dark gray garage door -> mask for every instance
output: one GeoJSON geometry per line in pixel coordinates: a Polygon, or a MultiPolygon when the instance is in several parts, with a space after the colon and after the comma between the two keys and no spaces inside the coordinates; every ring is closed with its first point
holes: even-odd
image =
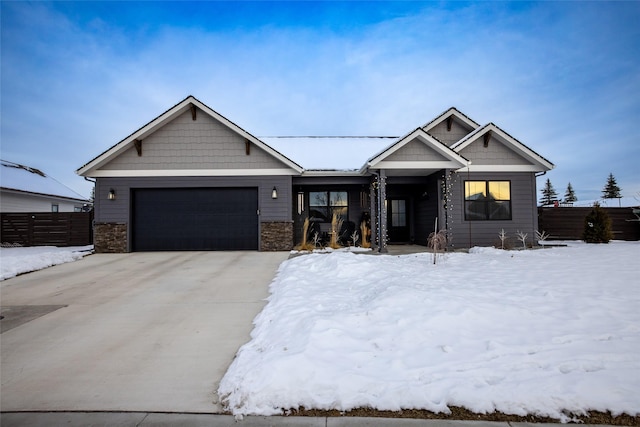
{"type": "Polygon", "coordinates": [[[133,219],[132,238],[134,251],[191,250],[256,250],[258,246],[258,193],[256,188],[182,188],[178,189],[133,189],[132,211],[133,219]]]}

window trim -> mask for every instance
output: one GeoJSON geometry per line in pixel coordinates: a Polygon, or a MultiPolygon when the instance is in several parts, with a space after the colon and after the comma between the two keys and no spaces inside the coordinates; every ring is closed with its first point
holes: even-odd
{"type": "Polygon", "coordinates": [[[466,221],[512,221],[513,219],[512,198],[513,200],[512,191],[512,180],[496,179],[469,179],[464,181],[463,182],[463,190],[462,188],[464,219],[466,221]],[[467,200],[467,183],[478,183],[485,182],[485,194],[489,195],[489,185],[493,182],[505,182],[509,184],[509,199],[486,199],[482,201],[472,200],[467,200]],[[502,202],[508,202],[509,214],[508,218],[491,218],[489,212],[488,208],[490,204],[489,201],[502,202]],[[474,202],[478,202],[484,204],[484,210],[485,218],[480,219],[478,218],[469,218],[467,204],[474,202]]]}

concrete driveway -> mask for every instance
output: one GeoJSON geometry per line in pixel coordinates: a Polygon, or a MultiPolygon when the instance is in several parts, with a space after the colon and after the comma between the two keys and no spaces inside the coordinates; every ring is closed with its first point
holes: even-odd
{"type": "Polygon", "coordinates": [[[209,413],[222,411],[216,393],[219,382],[240,346],[248,341],[253,319],[264,306],[270,283],[280,263],[288,257],[288,252],[173,252],[165,253],[97,254],[73,263],[65,264],[0,282],[0,300],[6,315],[1,336],[1,411],[145,411],[209,413]]]}

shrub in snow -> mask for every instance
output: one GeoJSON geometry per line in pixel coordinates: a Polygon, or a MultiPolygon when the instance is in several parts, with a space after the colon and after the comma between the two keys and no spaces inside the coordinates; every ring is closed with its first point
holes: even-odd
{"type": "Polygon", "coordinates": [[[544,230],[540,232],[541,231],[536,230],[535,232],[536,234],[536,238],[539,244],[544,246],[545,241],[551,236],[546,232],[544,230]]]}
{"type": "Polygon", "coordinates": [[[355,247],[359,239],[359,235],[357,231],[355,230],[354,230],[350,237],[350,241],[352,242],[355,247]]]}
{"type": "Polygon", "coordinates": [[[517,235],[519,240],[522,241],[523,246],[523,250],[524,248],[526,251],[527,246],[526,245],[526,239],[528,235],[528,234],[521,231],[517,231],[517,235]]]}
{"type": "Polygon", "coordinates": [[[439,252],[443,252],[447,246],[447,236],[444,230],[437,231],[438,225],[437,217],[435,221],[434,231],[428,237],[427,241],[428,247],[433,250],[433,264],[436,264],[437,259],[439,252]]]}
{"type": "Polygon", "coordinates": [[[585,218],[584,224],[583,239],[586,243],[607,243],[613,239],[612,225],[611,220],[607,213],[596,203],[590,213],[585,218]]]}
{"type": "Polygon", "coordinates": [[[500,239],[501,245],[501,249],[505,250],[505,244],[507,237],[507,235],[503,228],[501,231],[498,235],[500,239]]]}
{"type": "Polygon", "coordinates": [[[322,244],[321,239],[318,232],[315,232],[313,236],[313,248],[322,248],[322,244]]]}

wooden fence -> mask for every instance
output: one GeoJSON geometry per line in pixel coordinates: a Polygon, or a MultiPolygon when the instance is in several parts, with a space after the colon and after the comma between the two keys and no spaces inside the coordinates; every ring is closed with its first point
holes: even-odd
{"type": "MultiPolygon", "coordinates": [[[[538,209],[539,230],[547,232],[550,235],[549,240],[581,240],[584,228],[584,221],[586,216],[591,212],[592,208],[588,207],[547,207],[538,209]]],[[[633,212],[631,208],[601,208],[608,214],[612,221],[612,227],[615,240],[640,240],[640,222],[633,212]]]]}
{"type": "Polygon", "coordinates": [[[70,213],[1,213],[0,243],[5,244],[15,244],[23,246],[83,246],[93,244],[93,212],[76,212],[70,213]]]}

